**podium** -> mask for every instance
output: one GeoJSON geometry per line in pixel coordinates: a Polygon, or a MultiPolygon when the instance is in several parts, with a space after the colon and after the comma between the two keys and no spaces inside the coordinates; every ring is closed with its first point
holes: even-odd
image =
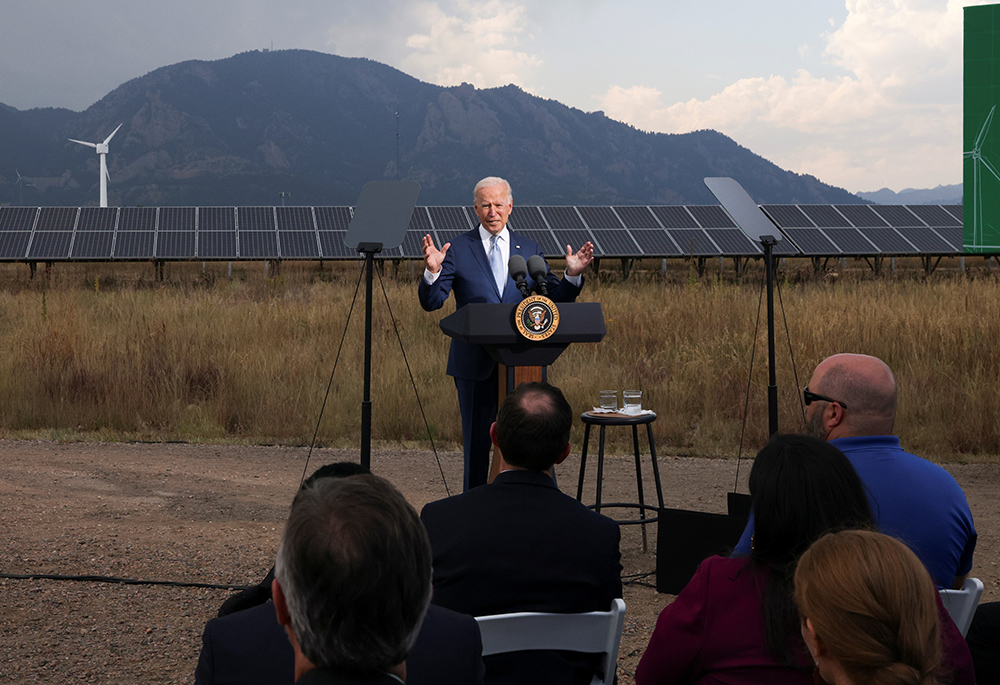
{"type": "MultiPolygon", "coordinates": [[[[559,315],[559,325],[550,337],[541,341],[529,341],[518,331],[515,321],[515,312],[519,303],[472,303],[460,308],[440,322],[440,328],[448,336],[470,344],[481,345],[500,366],[499,403],[521,382],[547,381],[547,369],[572,342],[600,342],[607,335],[601,303],[556,303],[559,315]]],[[[495,445],[490,471],[489,482],[499,473],[498,449],[495,445]]]]}

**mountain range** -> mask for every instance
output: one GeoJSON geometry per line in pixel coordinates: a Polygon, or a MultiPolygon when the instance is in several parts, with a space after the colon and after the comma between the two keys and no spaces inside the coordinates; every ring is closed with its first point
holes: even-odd
{"type": "Polygon", "coordinates": [[[855,203],[865,201],[847,191],[780,168],[717,131],[703,130],[680,135],[645,132],[596,112],[586,112],[526,93],[515,85],[481,90],[467,84],[448,88],[426,83],[375,61],[300,50],[246,52],[219,61],[189,61],[163,67],[119,86],[83,112],[51,108],[20,110],[0,104],[0,203],[75,207],[98,203],[99,159],[92,149],[67,140],[103,141],[120,122],[123,126],[109,145],[110,205],[275,205],[353,205],[366,181],[381,179],[415,180],[421,184],[420,205],[469,204],[474,181],[491,174],[510,179],[518,203],[551,205],[716,204],[702,178],[727,175],[738,180],[758,203],[855,203]]]}
{"type": "Polygon", "coordinates": [[[860,192],[856,194],[863,199],[878,204],[963,204],[963,184],[954,184],[952,185],[939,185],[932,189],[917,189],[907,188],[897,193],[887,188],[883,188],[874,192],[860,192]]]}

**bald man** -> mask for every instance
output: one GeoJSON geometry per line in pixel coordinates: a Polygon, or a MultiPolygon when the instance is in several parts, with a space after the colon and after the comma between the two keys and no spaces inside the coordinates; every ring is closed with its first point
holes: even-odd
{"type": "MultiPolygon", "coordinates": [[[[879,358],[857,354],[837,354],[822,361],[816,368],[804,392],[807,431],[837,447],[848,457],[867,489],[873,517],[880,531],[898,538],[908,545],[922,561],[939,587],[960,587],[971,568],[977,537],[970,509],[963,492],[953,477],[939,466],[903,450],[897,437],[893,433],[898,391],[892,371],[879,358]]],[[[749,555],[753,528],[752,518],[734,552],[749,555]]]]}

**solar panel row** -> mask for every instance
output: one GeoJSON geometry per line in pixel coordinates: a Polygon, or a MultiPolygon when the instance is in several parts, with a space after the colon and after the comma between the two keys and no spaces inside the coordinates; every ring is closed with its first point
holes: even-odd
{"type": "MultiPolygon", "coordinates": [[[[352,215],[351,207],[259,207],[82,207],[0,207],[0,261],[32,261],[141,259],[146,260],[333,259],[359,256],[343,243],[352,215]]],[[[510,217],[510,227],[537,242],[549,258],[564,255],[566,244],[575,249],[588,240],[594,244],[596,257],[740,257],[762,255],[762,248],[743,234],[720,205],[612,207],[517,206],[510,217]]],[[[763,205],[763,209],[785,237],[773,250],[779,256],[957,255],[962,249],[962,206],[818,205],[763,205]]],[[[479,224],[473,210],[467,207],[415,207],[402,245],[382,251],[381,258],[421,258],[423,235],[430,233],[439,246],[479,224]]]]}

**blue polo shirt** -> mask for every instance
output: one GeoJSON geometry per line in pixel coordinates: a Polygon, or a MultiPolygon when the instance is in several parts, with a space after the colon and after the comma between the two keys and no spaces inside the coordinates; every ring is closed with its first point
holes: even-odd
{"type": "MultiPolygon", "coordinates": [[[[934,582],[940,587],[951,587],[955,577],[970,573],[977,536],[970,508],[963,492],[953,477],[940,466],[904,451],[896,436],[863,436],[833,439],[829,443],[840,449],[854,466],[867,491],[874,522],[880,531],[901,540],[911,548],[926,566],[934,582]]],[[[754,523],[752,516],[733,554],[750,554],[754,523]]]]}

